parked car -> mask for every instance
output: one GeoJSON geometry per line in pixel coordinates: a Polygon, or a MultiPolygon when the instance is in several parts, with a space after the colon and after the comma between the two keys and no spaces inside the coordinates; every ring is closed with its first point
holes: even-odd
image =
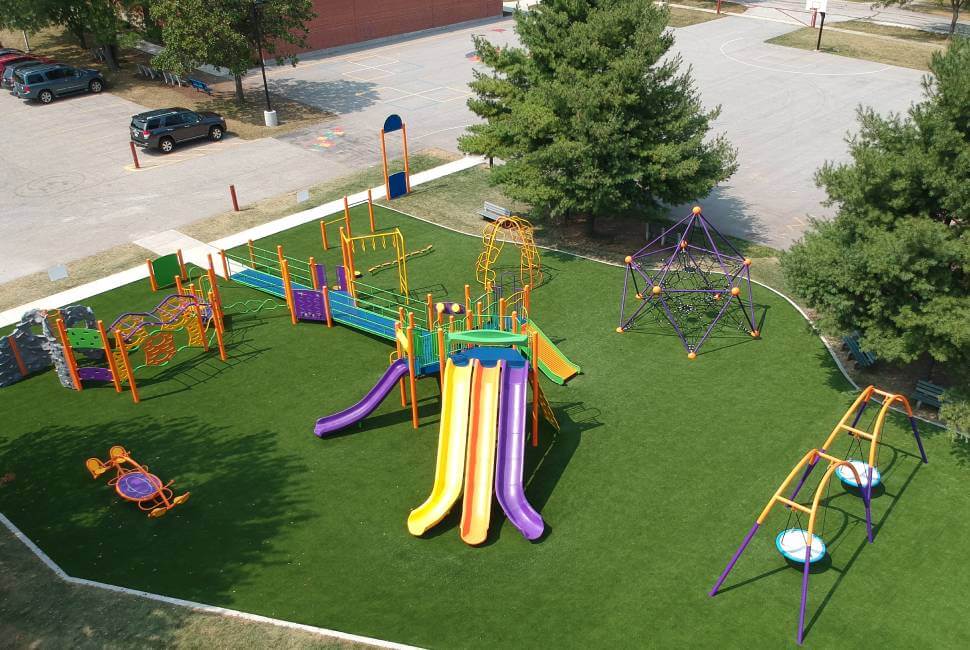
{"type": "Polygon", "coordinates": [[[14,75],[14,94],[26,100],[37,100],[44,104],[50,104],[55,97],[80,92],[100,93],[104,87],[104,80],[99,71],[92,69],[75,68],[62,64],[51,64],[51,65],[17,71],[14,75]]]}
{"type": "Polygon", "coordinates": [[[176,107],[164,109],[158,109],[134,115],[130,125],[130,136],[132,141],[139,146],[158,149],[164,153],[170,153],[178,143],[206,137],[213,141],[221,141],[226,131],[226,124],[223,117],[213,112],[196,112],[183,108],[176,107]]]}
{"type": "Polygon", "coordinates": [[[21,50],[14,48],[0,48],[0,56],[13,53],[22,54],[21,50]]]}
{"type": "Polygon", "coordinates": [[[29,59],[20,62],[7,64],[0,78],[0,87],[8,89],[13,93],[14,81],[14,73],[18,70],[33,67],[48,65],[48,61],[33,59],[29,59]]]}
{"type": "Polygon", "coordinates": [[[0,55],[0,79],[6,70],[6,68],[17,63],[31,61],[39,61],[49,63],[54,63],[50,59],[24,54],[13,54],[9,55],[0,55]]]}

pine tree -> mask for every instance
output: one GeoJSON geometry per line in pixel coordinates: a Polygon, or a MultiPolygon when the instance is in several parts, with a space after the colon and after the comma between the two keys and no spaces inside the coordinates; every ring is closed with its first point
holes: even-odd
{"type": "Polygon", "coordinates": [[[816,222],[806,235],[781,258],[787,281],[798,295],[820,312],[822,326],[837,332],[860,331],[864,346],[887,360],[910,362],[926,354],[938,361],[970,361],[970,129],[970,41],[956,38],[945,53],[934,54],[931,65],[932,76],[924,80],[925,98],[903,115],[880,116],[870,108],[859,110],[859,133],[848,139],[851,161],[843,164],[826,163],[816,174],[816,182],[827,191],[830,203],[839,206],[837,216],[830,222],[816,222]]]}
{"type": "Polygon", "coordinates": [[[527,13],[517,12],[514,19],[522,47],[495,47],[482,37],[475,38],[476,52],[489,71],[475,73],[469,107],[486,122],[471,126],[458,144],[462,150],[502,159],[505,163],[492,168],[492,178],[510,197],[531,204],[536,214],[554,217],[579,215],[594,217],[635,211],[645,218],[661,215],[665,206],[706,196],[717,183],[731,176],[736,168],[734,150],[723,137],[708,138],[711,123],[720,109],[704,110],[689,69],[683,71],[680,57],[668,55],[674,39],[667,27],[667,11],[648,0],[546,0],[527,13]]]}

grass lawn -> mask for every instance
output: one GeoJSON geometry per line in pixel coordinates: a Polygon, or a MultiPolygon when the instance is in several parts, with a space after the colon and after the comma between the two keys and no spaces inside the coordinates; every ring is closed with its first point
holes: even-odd
{"type": "MultiPolygon", "coordinates": [[[[202,352],[140,377],[141,405],[105,387],[68,392],[48,372],[0,391],[0,475],[15,475],[0,490],[0,509],[72,575],[335,629],[432,647],[792,646],[801,574],[778,557],[772,539],[786,519],[777,509],[715,600],[705,595],[752,521],[798,458],[825,437],[855,395],[805,322],[783,299],[758,287],[754,298],[766,315],[762,341],[728,331],[711,340],[693,363],[664,327],[614,334],[622,269],[555,253],[542,254],[549,282],[534,293],[533,318],[585,372],[564,388],[542,381],[563,428],[557,436],[544,429],[539,449],[527,449],[527,496],[547,522],[549,534],[530,544],[496,511],[485,547],[469,548],[458,538],[457,509],[424,540],[407,535],[405,517],[429,494],[434,470],[439,404],[436,382],[419,382],[422,427],[416,432],[394,394],[358,429],[322,441],[311,434],[315,418],[350,405],[369,390],[387,364],[390,346],[347,328],[305,323],[292,327],[282,309],[232,317],[228,364],[202,352]],[[104,455],[111,444],[123,444],[163,478],[193,492],[191,500],[160,520],[150,520],[84,471],[84,458],[104,455]]],[[[808,642],[817,647],[882,643],[903,646],[966,646],[970,641],[961,598],[970,579],[963,549],[967,526],[957,514],[970,509],[970,452],[934,429],[924,430],[930,465],[920,466],[902,420],[891,417],[881,463],[888,490],[873,501],[877,543],[866,546],[861,502],[835,484],[824,532],[832,564],[811,577],[808,642]]],[[[379,227],[401,226],[411,250],[434,243],[434,252],[408,262],[414,293],[459,298],[464,282],[472,282],[480,241],[377,207],[379,227]]],[[[159,300],[141,282],[87,300],[106,322],[124,311],[149,308],[159,300]]],[[[338,251],[321,251],[318,224],[311,223],[260,243],[333,265],[338,251]]],[[[225,304],[259,296],[246,288],[225,286],[225,304]]],[[[391,257],[381,250],[358,256],[359,269],[391,257]]],[[[13,614],[2,617],[16,635],[31,623],[13,614]]],[[[393,287],[396,274],[386,270],[367,281],[393,287]]],[[[354,209],[354,230],[366,231],[366,210],[354,209]]]]}
{"type": "MultiPolygon", "coordinates": [[[[942,45],[938,45],[935,40],[923,42],[917,40],[905,41],[901,38],[873,38],[870,34],[845,32],[832,30],[824,30],[821,45],[821,51],[832,54],[921,70],[927,70],[933,52],[938,51],[942,45]]],[[[814,51],[818,34],[817,30],[810,28],[803,28],[766,40],[767,43],[814,51]]]]}
{"type": "MultiPolygon", "coordinates": [[[[211,85],[219,83],[219,87],[211,96],[189,87],[170,86],[158,80],[147,79],[137,74],[136,63],[149,64],[150,55],[136,50],[122,50],[119,59],[120,71],[110,71],[107,65],[94,59],[89,51],[81,49],[62,27],[51,27],[29,35],[32,52],[68,64],[101,70],[107,83],[106,91],[151,109],[180,106],[196,110],[218,112],[226,118],[229,131],[245,139],[252,139],[277,135],[327,119],[332,114],[271,92],[272,104],[278,114],[279,126],[274,128],[265,127],[263,112],[265,107],[262,87],[245,90],[245,102],[236,102],[231,82],[196,70],[189,76],[200,79],[211,85]]],[[[0,42],[23,49],[23,39],[20,33],[0,30],[0,42]]]]}
{"type": "Polygon", "coordinates": [[[862,20],[852,20],[834,24],[833,26],[840,29],[855,31],[924,43],[943,44],[947,41],[947,35],[924,31],[919,29],[911,29],[877,24],[862,20]]]}

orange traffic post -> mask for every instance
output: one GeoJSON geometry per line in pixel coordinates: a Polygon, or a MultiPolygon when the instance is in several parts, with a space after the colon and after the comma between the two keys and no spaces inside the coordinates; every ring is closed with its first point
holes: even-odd
{"type": "Polygon", "coordinates": [[[329,250],[329,246],[327,237],[326,226],[326,221],[322,219],[320,221],[321,238],[323,250],[325,251],[329,250]]]}
{"type": "Polygon", "coordinates": [[[136,169],[140,169],[140,165],[135,145],[133,141],[129,141],[131,155],[133,159],[134,167],[136,169]]]}
{"type": "Polygon", "coordinates": [[[332,328],[333,324],[330,306],[329,292],[329,288],[325,285],[322,287],[322,291],[326,320],[328,328],[332,328]]]}
{"type": "Polygon", "coordinates": [[[22,377],[26,377],[28,374],[28,370],[20,352],[18,345],[15,340],[12,334],[6,337],[17,365],[19,371],[22,377]]]}
{"type": "Polygon", "coordinates": [[[372,193],[371,189],[367,189],[367,201],[369,214],[370,226],[370,232],[374,233],[376,229],[375,226],[375,219],[374,214],[372,197],[372,193]]]}
{"type": "Polygon", "coordinates": [[[349,206],[348,197],[344,196],[343,200],[344,210],[344,219],[348,238],[352,237],[352,232],[350,218],[350,210],[349,206]]]}
{"type": "Polygon", "coordinates": [[[70,376],[75,389],[79,391],[83,389],[78,372],[76,360],[67,333],[66,328],[62,319],[58,317],[56,325],[63,349],[65,360],[67,363],[70,376]]]}
{"type": "MultiPolygon", "coordinates": [[[[401,322],[395,322],[395,341],[398,359],[402,358],[403,350],[397,335],[402,330],[402,326],[401,322]]],[[[401,400],[401,406],[404,407],[407,405],[407,398],[405,385],[403,377],[399,381],[400,394],[401,400]]]]}
{"type": "Polygon", "coordinates": [[[385,189],[385,196],[386,200],[390,200],[389,191],[389,179],[387,171],[387,158],[385,138],[385,132],[383,128],[380,131],[380,135],[382,159],[383,173],[385,189]]]}
{"type": "Polygon", "coordinates": [[[232,207],[234,212],[239,212],[239,206],[235,188],[234,185],[230,184],[229,187],[230,194],[232,207]]]}
{"type": "Polygon", "coordinates": [[[311,282],[313,290],[319,290],[319,279],[317,276],[315,259],[312,255],[308,260],[308,267],[311,278],[311,282]]]}
{"type": "Polygon", "coordinates": [[[533,333],[530,337],[532,377],[532,389],[533,393],[532,412],[532,446],[537,448],[538,442],[538,423],[539,401],[538,359],[538,348],[539,342],[537,333],[533,333]]]}
{"type": "Polygon", "coordinates": [[[97,326],[105,352],[105,356],[108,364],[114,386],[117,393],[122,393],[122,388],[114,355],[111,350],[110,340],[107,334],[102,320],[97,320],[97,326]]]}
{"type": "Polygon", "coordinates": [[[152,261],[150,259],[146,259],[146,263],[148,268],[149,277],[151,289],[155,293],[158,289],[158,287],[154,272],[152,261]]]}
{"type": "Polygon", "coordinates": [[[256,270],[256,265],[254,249],[254,242],[250,239],[247,243],[248,250],[251,266],[252,269],[256,270]]]}
{"type": "Polygon", "coordinates": [[[403,146],[404,167],[406,186],[406,190],[409,194],[411,190],[410,178],[409,163],[407,135],[406,124],[403,122],[401,123],[403,146]]]}
{"type": "Polygon", "coordinates": [[[287,261],[285,259],[281,259],[281,270],[285,299],[290,312],[291,324],[295,325],[297,324],[297,320],[294,300],[287,261]]]}
{"type": "Polygon", "coordinates": [[[409,375],[412,416],[412,424],[414,429],[418,429],[418,409],[416,389],[416,369],[415,358],[414,333],[414,317],[413,313],[408,313],[409,321],[407,331],[409,375]]]}
{"type": "Polygon", "coordinates": [[[121,357],[121,361],[124,366],[124,373],[127,378],[132,395],[132,399],[135,404],[140,403],[140,397],[138,393],[136,382],[128,354],[127,348],[121,333],[117,330],[115,330],[116,345],[121,357]]]}
{"type": "Polygon", "coordinates": [[[182,279],[187,279],[188,277],[187,271],[185,266],[183,257],[181,249],[177,249],[176,254],[182,279]]]}

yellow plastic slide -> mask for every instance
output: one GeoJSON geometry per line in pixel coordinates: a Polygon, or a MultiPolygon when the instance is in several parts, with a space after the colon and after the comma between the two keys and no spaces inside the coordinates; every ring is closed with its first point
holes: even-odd
{"type": "Polygon", "coordinates": [[[470,427],[468,441],[465,488],[460,534],[463,541],[471,545],[481,544],[486,540],[493,497],[493,487],[495,464],[495,451],[497,436],[497,418],[501,362],[490,368],[481,366],[476,360],[472,391],[470,427]]]}
{"type": "Polygon", "coordinates": [[[426,501],[410,513],[407,523],[409,532],[416,536],[421,535],[441,521],[448,513],[461,494],[464,469],[469,412],[470,391],[474,365],[457,366],[449,358],[446,365],[443,392],[443,399],[435,476],[432,492],[426,501]]]}

